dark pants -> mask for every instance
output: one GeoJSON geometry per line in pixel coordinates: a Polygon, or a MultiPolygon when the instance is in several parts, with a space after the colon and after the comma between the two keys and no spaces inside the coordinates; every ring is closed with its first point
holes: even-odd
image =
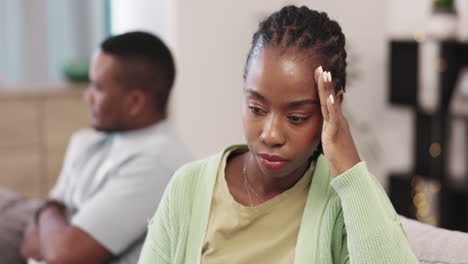
{"type": "Polygon", "coordinates": [[[22,240],[23,232],[28,222],[32,220],[35,210],[40,206],[41,202],[36,200],[29,199],[15,192],[0,187],[0,263],[17,264],[27,263],[21,256],[20,251],[20,247],[22,240]]]}

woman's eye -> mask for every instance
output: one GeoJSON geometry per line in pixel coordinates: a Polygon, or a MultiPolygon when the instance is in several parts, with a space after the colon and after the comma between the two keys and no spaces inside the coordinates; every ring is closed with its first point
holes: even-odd
{"type": "Polygon", "coordinates": [[[305,121],[306,120],[308,119],[304,117],[294,116],[289,116],[288,119],[294,123],[301,123],[305,121]]]}
{"type": "Polygon", "coordinates": [[[263,114],[264,112],[262,109],[254,106],[248,106],[249,109],[252,113],[257,114],[263,114]]]}

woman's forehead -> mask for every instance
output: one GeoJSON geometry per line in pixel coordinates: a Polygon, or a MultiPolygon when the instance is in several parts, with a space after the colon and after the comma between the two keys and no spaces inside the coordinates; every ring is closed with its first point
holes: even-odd
{"type": "Polygon", "coordinates": [[[245,83],[246,89],[256,91],[267,97],[270,95],[280,95],[286,99],[303,98],[314,99],[318,97],[314,76],[314,72],[319,63],[310,60],[310,58],[300,52],[290,51],[283,52],[279,49],[267,47],[257,56],[253,57],[246,75],[245,83]]]}

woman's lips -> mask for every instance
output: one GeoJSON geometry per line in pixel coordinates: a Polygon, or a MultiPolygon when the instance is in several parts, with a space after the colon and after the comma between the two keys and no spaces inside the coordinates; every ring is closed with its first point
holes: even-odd
{"type": "Polygon", "coordinates": [[[282,168],[283,167],[287,164],[287,160],[279,156],[272,156],[265,154],[260,154],[258,155],[262,164],[265,168],[273,170],[282,168]]]}

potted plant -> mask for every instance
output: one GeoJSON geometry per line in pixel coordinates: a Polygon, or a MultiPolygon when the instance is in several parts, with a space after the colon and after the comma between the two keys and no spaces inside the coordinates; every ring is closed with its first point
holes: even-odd
{"type": "Polygon", "coordinates": [[[432,12],[430,16],[428,21],[427,28],[428,37],[433,38],[437,40],[455,39],[457,35],[458,19],[456,9],[453,0],[432,0],[432,12]]]}
{"type": "Polygon", "coordinates": [[[448,12],[455,13],[454,1],[452,0],[433,0],[433,5],[434,9],[441,11],[446,11],[448,12]]]}

